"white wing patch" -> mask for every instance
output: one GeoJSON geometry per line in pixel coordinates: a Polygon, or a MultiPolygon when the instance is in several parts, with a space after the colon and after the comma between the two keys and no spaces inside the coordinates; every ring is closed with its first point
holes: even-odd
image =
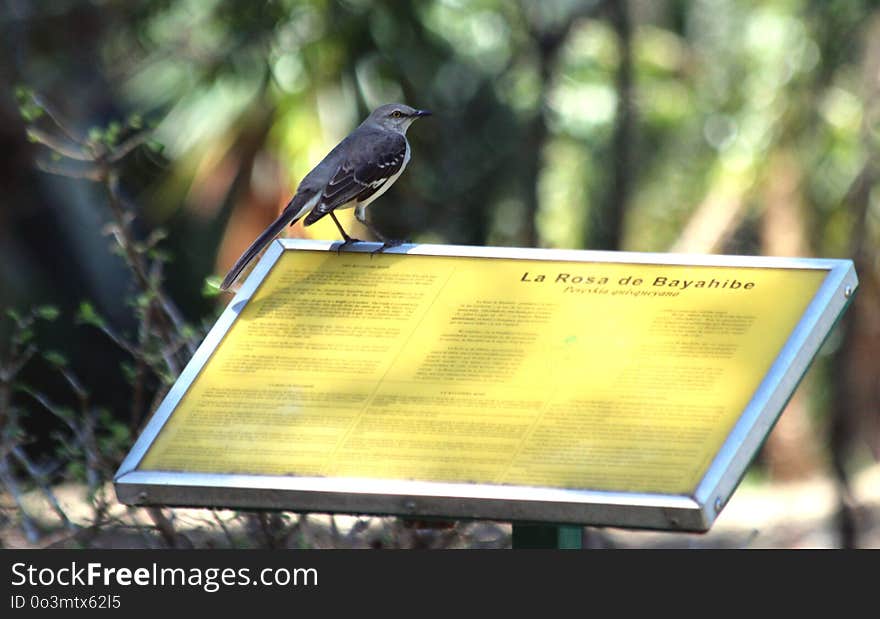
{"type": "MultiPolygon", "coordinates": [[[[399,165],[401,159],[400,154],[388,162],[382,163],[378,163],[376,166],[383,169],[387,167],[395,167],[399,165]]],[[[408,151],[408,141],[406,147],[404,156],[407,161],[409,156],[408,151]]],[[[406,165],[405,163],[402,165],[406,165]]]]}
{"type": "MultiPolygon", "coordinates": [[[[406,141],[403,163],[395,174],[389,178],[378,179],[369,185],[372,187],[379,187],[378,190],[362,202],[358,203],[359,208],[363,208],[373,202],[390,188],[403,172],[410,160],[411,152],[409,143],[406,141]]],[[[394,165],[395,162],[387,165],[394,165]]],[[[381,165],[379,167],[386,167],[381,165]]]]}
{"type": "Polygon", "coordinates": [[[321,197],[321,192],[317,192],[312,198],[308,200],[293,218],[292,221],[295,222],[297,221],[314,207],[318,204],[318,202],[321,197]]]}

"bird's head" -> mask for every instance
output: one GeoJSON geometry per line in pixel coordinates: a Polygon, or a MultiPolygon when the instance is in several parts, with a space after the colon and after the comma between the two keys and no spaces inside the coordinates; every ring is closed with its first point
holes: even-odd
{"type": "Polygon", "coordinates": [[[430,111],[416,109],[404,104],[396,103],[381,106],[372,112],[366,121],[376,124],[385,129],[394,131],[404,134],[411,124],[418,118],[431,115],[430,111]]]}

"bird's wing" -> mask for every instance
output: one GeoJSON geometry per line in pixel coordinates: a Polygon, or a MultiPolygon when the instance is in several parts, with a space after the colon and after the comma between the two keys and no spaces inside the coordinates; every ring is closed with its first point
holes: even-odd
{"type": "Polygon", "coordinates": [[[354,200],[363,201],[374,193],[399,171],[405,162],[407,144],[404,135],[392,132],[371,132],[359,137],[349,150],[350,156],[340,163],[337,169],[324,188],[321,200],[317,206],[305,219],[306,226],[313,223],[334,209],[354,200]]]}

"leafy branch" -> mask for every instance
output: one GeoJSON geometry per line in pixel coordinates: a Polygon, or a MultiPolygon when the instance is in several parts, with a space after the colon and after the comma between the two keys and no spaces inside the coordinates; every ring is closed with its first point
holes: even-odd
{"type": "Polygon", "coordinates": [[[23,530],[30,541],[36,541],[41,534],[35,519],[25,505],[23,488],[19,483],[20,470],[40,490],[67,529],[73,527],[71,521],[60,505],[50,485],[51,467],[39,465],[32,460],[23,447],[31,440],[24,429],[23,421],[27,415],[26,411],[13,403],[13,394],[20,389],[19,376],[25,367],[38,351],[34,341],[36,325],[41,321],[53,321],[60,315],[56,307],[42,306],[23,314],[11,309],[7,310],[6,316],[12,323],[12,331],[6,351],[0,352],[0,483],[13,499],[21,516],[23,530]]]}
{"type": "MultiPolygon", "coordinates": [[[[163,287],[163,266],[170,258],[159,248],[166,234],[158,229],[139,239],[133,227],[139,213],[137,207],[125,199],[121,186],[121,169],[125,158],[142,146],[155,146],[152,129],[146,128],[140,115],[132,115],[124,122],[114,121],[103,127],[92,127],[85,136],[74,130],[48,102],[26,87],[18,87],[15,92],[29,140],[40,146],[42,151],[35,162],[38,169],[54,174],[98,183],[104,191],[108,215],[104,232],[113,239],[113,252],[121,257],[131,275],[135,290],[129,301],[138,321],[137,333],[131,337],[113,328],[88,302],[81,303],[76,319],[78,323],[96,328],[130,356],[132,362],[123,364],[123,371],[133,388],[128,427],[121,427],[105,409],[95,406],[82,382],[58,353],[46,358],[67,384],[77,405],[69,407],[53,401],[44,393],[22,386],[16,387],[34,403],[60,421],[65,431],[55,436],[62,446],[61,453],[70,463],[81,463],[95,513],[92,521],[99,522],[106,516],[108,502],[98,495],[114,464],[107,459],[119,455],[115,447],[127,441],[154,408],[196,349],[199,333],[187,323],[163,287]],[[151,377],[159,380],[151,399],[151,377]]],[[[15,376],[37,350],[33,345],[23,347],[20,329],[14,337],[7,376],[15,376]]],[[[10,457],[17,457],[20,436],[10,437],[10,449],[1,453],[0,480],[8,486],[16,484],[10,457]]],[[[158,508],[146,511],[167,543],[173,545],[178,537],[171,523],[158,508]]],[[[18,462],[39,484],[45,482],[28,463],[18,462]]],[[[31,538],[38,533],[31,519],[25,515],[25,526],[31,538]]],[[[7,399],[11,397],[12,383],[6,380],[7,399]]],[[[16,488],[10,493],[20,497],[20,489],[16,488]]],[[[15,499],[23,514],[23,503],[15,499]]],[[[45,491],[52,494],[46,482],[45,491]]]]}
{"type": "Polygon", "coordinates": [[[45,172],[72,178],[86,179],[98,183],[104,191],[110,219],[103,229],[114,241],[115,253],[120,255],[132,276],[137,291],[132,300],[139,323],[137,338],[127,339],[118,333],[86,301],[81,305],[78,321],[95,327],[134,358],[134,366],[128,374],[134,388],[129,427],[135,431],[147,412],[147,379],[152,372],[164,386],[171,383],[195,351],[197,345],[196,330],[186,324],[179,310],[164,290],[162,272],[168,257],[159,247],[166,234],[157,228],[144,239],[137,238],[133,225],[137,217],[137,208],[125,199],[120,186],[121,164],[126,157],[141,146],[155,146],[152,129],[146,127],[141,115],[131,115],[125,122],[113,121],[105,127],[92,127],[85,136],[79,133],[44,99],[25,86],[16,89],[20,112],[27,125],[27,137],[46,151],[36,159],[36,166],[45,172]]]}

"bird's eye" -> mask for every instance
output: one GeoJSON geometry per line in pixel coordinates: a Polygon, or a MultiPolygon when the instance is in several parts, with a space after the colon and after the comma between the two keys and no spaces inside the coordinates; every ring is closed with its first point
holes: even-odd
{"type": "Polygon", "coordinates": [[[391,114],[391,116],[395,118],[399,118],[402,117],[402,114],[400,110],[394,110],[391,114]]]}

